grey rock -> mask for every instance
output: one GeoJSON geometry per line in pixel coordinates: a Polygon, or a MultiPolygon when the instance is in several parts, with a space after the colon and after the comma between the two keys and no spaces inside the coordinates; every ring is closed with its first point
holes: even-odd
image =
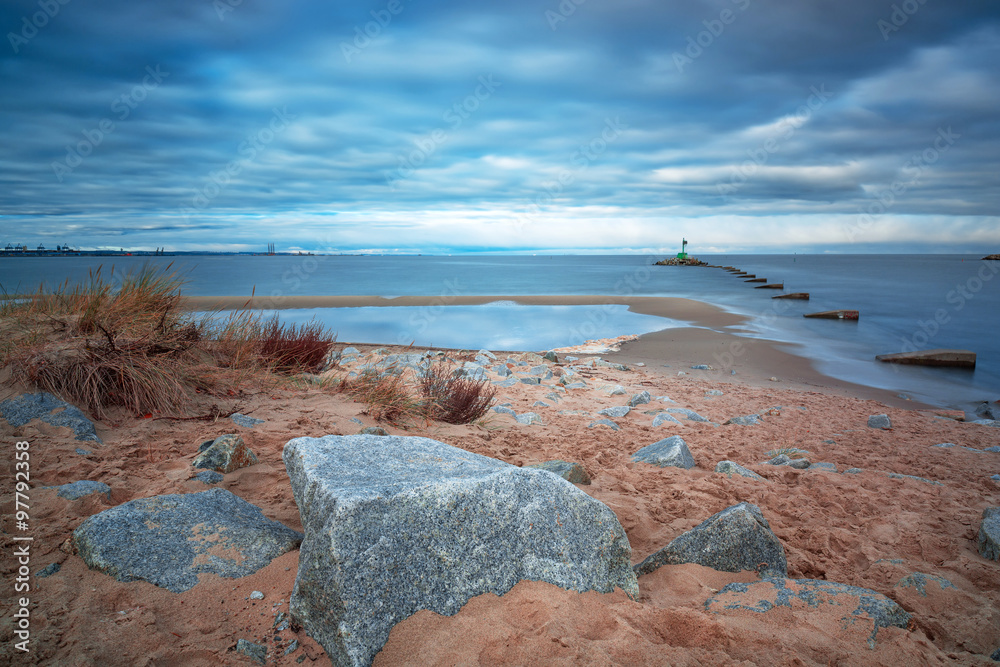
{"type": "Polygon", "coordinates": [[[469,379],[475,381],[480,381],[486,379],[485,370],[483,367],[473,364],[455,370],[454,376],[469,379]]]}
{"type": "Polygon", "coordinates": [[[634,395],[630,398],[628,402],[628,406],[633,408],[641,405],[650,403],[651,399],[651,396],[649,392],[644,390],[644,391],[634,395]]]}
{"type": "Polygon", "coordinates": [[[675,401],[668,396],[658,396],[653,399],[660,402],[675,403],[677,402],[675,401]]]}
{"type": "Polygon", "coordinates": [[[266,646],[261,645],[242,638],[238,640],[236,647],[236,652],[246,656],[258,663],[262,665],[266,664],[267,649],[266,646]]]}
{"type": "Polygon", "coordinates": [[[263,600],[264,596],[263,592],[257,591],[252,591],[248,598],[251,600],[263,600]]]}
{"type": "Polygon", "coordinates": [[[720,571],[730,572],[755,571],[762,577],[787,577],[787,561],[783,547],[770,528],[760,509],[751,503],[743,502],[719,512],[689,531],[684,533],[634,567],[637,575],[647,574],[666,564],[694,563],[720,571]]]}
{"type": "Polygon", "coordinates": [[[470,598],[488,592],[501,596],[522,579],[542,581],[571,590],[609,592],[619,587],[632,597],[639,591],[630,564],[631,550],[625,533],[611,509],[551,473],[517,467],[425,438],[413,437],[328,436],[321,438],[295,438],[286,444],[283,456],[305,529],[290,612],[323,647],[334,664],[368,665],[383,646],[393,626],[422,608],[444,615],[454,615],[470,598]]]}
{"type": "Polygon", "coordinates": [[[939,576],[916,572],[903,577],[900,581],[895,584],[894,588],[914,588],[921,597],[927,597],[927,584],[931,582],[936,583],[941,590],[957,588],[951,582],[944,578],[939,576]]]}
{"type": "Polygon", "coordinates": [[[578,463],[572,463],[560,460],[553,460],[526,466],[532,468],[536,468],[548,471],[561,477],[572,483],[587,485],[591,485],[591,478],[584,468],[578,463]]]}
{"type": "Polygon", "coordinates": [[[856,468],[850,468],[846,470],[845,469],[844,474],[859,474],[864,471],[862,470],[864,469],[856,468]]]}
{"type": "Polygon", "coordinates": [[[693,468],[696,464],[686,443],[681,437],[674,435],[642,448],[632,455],[632,460],[638,462],[644,462],[661,467],[677,467],[687,469],[693,468]]]}
{"type": "Polygon", "coordinates": [[[282,655],[287,656],[292,653],[299,648],[299,643],[298,639],[294,639],[288,646],[282,655]]]}
{"type": "Polygon", "coordinates": [[[106,573],[119,581],[143,580],[179,594],[198,584],[198,574],[207,572],[230,578],[244,577],[266,565],[274,558],[297,547],[303,535],[265,517],[259,508],[222,489],[211,489],[200,493],[157,496],[130,501],[87,518],[73,533],[73,542],[80,556],[90,568],[106,573]]]}
{"type": "Polygon", "coordinates": [[[25,394],[0,402],[0,415],[13,427],[19,427],[37,418],[50,425],[69,428],[74,432],[76,440],[103,443],[96,433],[94,424],[76,407],[49,393],[41,392],[25,394]]]}
{"type": "Polygon", "coordinates": [[[90,494],[104,494],[109,502],[111,499],[111,489],[106,483],[86,480],[82,480],[73,483],[61,485],[57,487],[57,495],[65,499],[75,500],[90,494]]]}
{"type": "Polygon", "coordinates": [[[46,578],[53,575],[59,572],[61,568],[61,563],[56,563],[54,562],[37,571],[35,574],[35,578],[46,578]]]}
{"type": "Polygon", "coordinates": [[[807,459],[801,458],[791,459],[786,465],[794,469],[798,469],[803,470],[807,469],[811,466],[811,462],[807,459]]]}
{"type": "Polygon", "coordinates": [[[1000,408],[995,405],[988,402],[982,402],[976,407],[975,412],[976,416],[982,419],[994,421],[1000,419],[1000,408]]]}
{"type": "Polygon", "coordinates": [[[88,456],[92,453],[91,451],[80,448],[76,448],[75,453],[82,456],[88,456]]]}
{"type": "Polygon", "coordinates": [[[715,468],[715,472],[726,474],[728,478],[732,478],[733,474],[759,481],[768,481],[756,473],[732,461],[725,460],[719,462],[715,468]]]}
{"type": "Polygon", "coordinates": [[[554,392],[552,392],[548,394],[544,397],[555,402],[559,402],[561,400],[561,396],[554,392]]]}
{"type": "Polygon", "coordinates": [[[365,435],[384,436],[388,436],[389,434],[384,428],[380,427],[374,427],[371,426],[363,428],[359,431],[359,434],[365,435]]]}
{"type": "Polygon", "coordinates": [[[839,471],[835,463],[829,462],[816,462],[809,465],[807,469],[810,470],[820,470],[824,471],[837,473],[839,471]]]}
{"type": "Polygon", "coordinates": [[[490,351],[485,349],[482,349],[477,352],[477,356],[482,356],[492,361],[497,361],[497,356],[490,351]]]}
{"type": "Polygon", "coordinates": [[[558,356],[554,351],[550,350],[545,352],[541,357],[546,360],[554,363],[558,363],[558,356]]]}
{"type": "Polygon", "coordinates": [[[982,520],[979,532],[977,545],[980,555],[987,559],[996,561],[1000,561],[1000,507],[991,507],[984,510],[982,516],[982,520]]]}
{"type": "Polygon", "coordinates": [[[666,412],[661,412],[656,414],[651,425],[654,427],[658,427],[664,424],[681,425],[683,424],[670,414],[666,412]]]}
{"type": "Polygon", "coordinates": [[[631,410],[631,408],[627,406],[615,406],[607,408],[598,411],[598,414],[611,418],[621,418],[627,415],[631,410]]]}
{"type": "Polygon", "coordinates": [[[1000,453],[1000,446],[990,446],[992,447],[988,447],[983,450],[981,450],[985,452],[1000,453]]]}
{"type": "Polygon", "coordinates": [[[779,454],[766,462],[766,464],[776,466],[786,466],[793,460],[785,454],[779,454]]]}
{"type": "Polygon", "coordinates": [[[887,627],[907,628],[911,617],[903,608],[887,597],[869,589],[826,581],[805,579],[792,580],[775,578],[751,583],[732,583],[727,585],[705,603],[705,610],[711,613],[723,613],[727,610],[745,610],[766,614],[779,607],[792,608],[792,599],[805,604],[807,609],[815,609],[822,605],[833,605],[843,609],[843,622],[849,624],[859,619],[874,625],[867,641],[868,647],[874,649],[878,630],[887,627]]]}
{"type": "Polygon", "coordinates": [[[617,385],[609,390],[609,395],[613,396],[618,395],[625,395],[626,393],[625,389],[621,385],[617,385]]]}
{"type": "Polygon", "coordinates": [[[512,373],[510,369],[505,365],[502,364],[495,367],[494,371],[498,376],[503,377],[509,377],[512,373]]]}
{"type": "Polygon", "coordinates": [[[213,445],[215,440],[214,438],[203,441],[199,446],[198,451],[199,453],[203,452],[213,445]]]}
{"type": "Polygon", "coordinates": [[[966,423],[995,427],[1000,427],[1000,420],[995,420],[982,419],[976,420],[966,423]]]}
{"type": "Polygon", "coordinates": [[[259,461],[257,457],[245,444],[241,437],[235,434],[226,434],[216,438],[211,445],[199,453],[192,462],[193,467],[207,469],[222,473],[229,473],[241,468],[257,464],[259,461]]]}
{"type": "Polygon", "coordinates": [[[567,356],[563,358],[565,361],[570,362],[578,361],[579,359],[578,357],[572,356],[567,356]]]}
{"type": "Polygon", "coordinates": [[[612,362],[608,362],[600,359],[596,359],[594,363],[594,367],[598,367],[609,368],[613,370],[623,371],[627,371],[630,369],[625,365],[621,364],[612,362]]]}
{"type": "Polygon", "coordinates": [[[684,408],[668,408],[667,412],[674,414],[680,414],[690,421],[701,422],[709,422],[709,420],[690,409],[684,408]]]}
{"type": "Polygon", "coordinates": [[[892,429],[891,419],[885,414],[880,414],[878,415],[872,415],[868,417],[867,424],[869,428],[884,429],[892,429]]]}
{"type": "Polygon", "coordinates": [[[619,431],[620,427],[614,422],[608,419],[601,419],[590,423],[587,428],[593,428],[597,426],[605,426],[610,428],[614,431],[619,431]]]}
{"type": "Polygon", "coordinates": [[[348,346],[341,351],[342,356],[354,355],[355,356],[360,355],[360,351],[356,348],[351,346],[348,346]]]}
{"type": "Polygon", "coordinates": [[[725,394],[721,391],[717,390],[709,390],[705,392],[705,396],[721,396],[725,394]]]}
{"type": "Polygon", "coordinates": [[[514,410],[508,407],[504,406],[495,406],[491,409],[496,413],[509,415],[516,418],[517,414],[514,410]]]}
{"type": "Polygon", "coordinates": [[[541,379],[537,377],[523,377],[519,379],[520,383],[530,385],[541,385],[541,379]]]}
{"type": "Polygon", "coordinates": [[[704,364],[695,364],[697,365],[692,365],[690,368],[694,370],[711,370],[711,366],[704,364]]]}
{"type": "Polygon", "coordinates": [[[724,425],[757,425],[761,424],[760,417],[758,414],[751,414],[734,417],[724,422],[724,425]]]}
{"type": "Polygon", "coordinates": [[[542,420],[540,416],[533,412],[528,412],[516,416],[515,418],[518,423],[525,425],[542,424],[542,420]]]}
{"type": "Polygon", "coordinates": [[[257,425],[265,422],[265,420],[252,417],[239,413],[235,413],[230,416],[230,418],[236,425],[247,428],[252,428],[257,425]]]}
{"type": "Polygon", "coordinates": [[[939,486],[943,486],[941,482],[917,476],[895,473],[889,472],[891,473],[886,473],[887,476],[894,479],[907,479],[921,482],[939,486]]]}
{"type": "Polygon", "coordinates": [[[991,655],[990,657],[992,661],[1000,662],[1000,647],[998,647],[991,655]]]}
{"type": "Polygon", "coordinates": [[[957,446],[956,444],[952,443],[939,443],[941,444],[937,444],[933,445],[933,447],[940,448],[953,448],[957,446]]]}
{"type": "Polygon", "coordinates": [[[500,381],[494,381],[493,384],[500,387],[510,387],[518,384],[517,379],[513,377],[509,377],[504,380],[500,381]]]}
{"type": "Polygon", "coordinates": [[[538,401],[533,402],[532,407],[539,407],[546,408],[551,407],[551,405],[542,401],[538,400],[538,401]]]}
{"type": "Polygon", "coordinates": [[[545,365],[538,365],[530,368],[528,372],[529,375],[538,377],[542,379],[551,379],[553,375],[550,369],[545,365]]]}
{"type": "Polygon", "coordinates": [[[996,474],[992,476],[991,477],[990,479],[997,482],[1000,482],[1000,474],[996,474]]]}
{"type": "Polygon", "coordinates": [[[218,483],[224,480],[224,476],[216,471],[206,470],[202,470],[195,475],[193,479],[200,481],[207,485],[218,483]]]}
{"type": "Polygon", "coordinates": [[[581,381],[574,382],[568,383],[565,386],[566,389],[585,389],[587,386],[585,382],[581,381]]]}

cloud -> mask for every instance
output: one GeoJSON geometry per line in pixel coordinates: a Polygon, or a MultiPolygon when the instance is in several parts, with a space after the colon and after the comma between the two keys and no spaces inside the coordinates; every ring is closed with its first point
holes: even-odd
{"type": "Polygon", "coordinates": [[[261,249],[269,242],[304,250],[388,249],[408,252],[673,249],[663,238],[681,234],[730,251],[805,248],[911,247],[920,243],[969,249],[1000,246],[1000,143],[997,8],[926,3],[894,20],[895,5],[848,0],[837,5],[776,3],[772,0],[714,0],[677,6],[649,2],[561,4],[517,1],[494,7],[402,2],[393,14],[384,0],[342,5],[300,0],[282,5],[249,2],[168,5],[122,2],[68,3],[33,32],[24,27],[39,10],[37,2],[14,0],[0,8],[6,42],[0,50],[0,74],[11,91],[0,111],[0,215],[9,241],[61,239],[86,247],[261,249]],[[845,240],[843,226],[878,207],[879,223],[845,240]]]}

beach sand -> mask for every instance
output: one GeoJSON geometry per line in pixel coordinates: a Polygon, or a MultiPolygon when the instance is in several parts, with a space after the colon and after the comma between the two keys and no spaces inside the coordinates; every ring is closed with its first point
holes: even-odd
{"type": "MultiPolygon", "coordinates": [[[[1000,505],[1000,453],[981,451],[1000,444],[1000,429],[942,418],[933,410],[852,395],[853,387],[825,379],[800,358],[764,341],[751,341],[729,366],[713,359],[739,338],[699,327],[652,333],[603,358],[628,365],[628,370],[600,367],[581,372],[589,387],[558,392],[554,380],[500,389],[498,400],[520,413],[534,411],[544,423],[523,426],[507,415],[493,414],[482,424],[458,426],[432,422],[402,428],[374,422],[360,405],[321,387],[275,389],[242,399],[240,411],[266,421],[249,430],[231,422],[120,417],[96,425],[105,445],[74,440],[69,430],[34,421],[15,430],[0,419],[2,440],[31,442],[32,572],[59,562],[59,573],[32,580],[31,653],[14,651],[10,594],[3,596],[0,653],[5,664],[114,665],[254,665],[233,650],[240,638],[268,645],[268,665],[330,664],[323,651],[302,629],[273,630],[278,613],[288,610],[299,552],[288,553],[247,578],[229,579],[202,574],[198,586],[178,595],[143,582],[123,583],[87,568],[66,541],[86,517],[135,498],[207,490],[190,465],[202,440],[239,432],[261,462],[228,475],[217,485],[262,508],[265,515],[297,530],[303,529],[280,455],[291,437],[356,433],[364,425],[381,425],[394,435],[422,435],[519,466],[555,459],[580,462],[594,482],[579,489],[608,505],[621,520],[637,563],[719,510],[745,500],[758,505],[787,552],[790,578],[822,579],[871,589],[888,596],[914,615],[910,629],[880,628],[874,649],[866,643],[872,629],[833,607],[793,607],[768,613],[706,611],[706,601],[728,583],[756,581],[756,573],[721,573],[696,565],[667,566],[639,578],[640,596],[569,592],[545,583],[524,581],[504,596],[481,595],[451,618],[422,610],[394,628],[375,665],[529,664],[534,665],[730,665],[734,664],[859,665],[994,664],[988,656],[1000,646],[1000,564],[980,557],[975,541],[983,508],[1000,505]],[[636,449],[673,434],[684,437],[698,465],[690,471],[631,462],[636,449]],[[809,460],[835,463],[840,473],[763,465],[770,450],[790,447],[808,450],[809,460]],[[644,390],[659,398],[616,420],[621,430],[588,426],[601,408],[624,404],[630,395],[644,390]],[[109,483],[112,497],[93,495],[70,502],[46,487],[84,479],[109,483]],[[720,426],[687,421],[681,426],[652,428],[652,412],[673,407],[691,408],[720,426]],[[764,482],[714,473],[715,463],[728,458],[764,476],[764,482]],[[944,578],[951,586],[906,587],[904,578],[916,572],[944,578]],[[765,412],[759,426],[720,425],[730,417],[765,412]],[[892,431],[867,428],[867,416],[883,412],[892,419],[892,431]],[[626,395],[609,395],[615,385],[625,387],[626,395]],[[694,364],[710,364],[718,370],[693,370],[694,364]],[[253,590],[264,592],[264,600],[248,599],[253,590]],[[282,655],[294,639],[300,647],[282,655]]],[[[703,327],[739,326],[738,318],[709,306],[681,300],[621,299],[633,308],[649,308],[703,327]]],[[[3,580],[12,592],[15,574],[13,517],[7,512],[2,524],[3,580]]],[[[4,507],[13,507],[14,448],[4,447],[4,507]]],[[[0,401],[26,388],[5,386],[0,401]]],[[[365,296],[354,305],[375,305],[365,296]]]]}

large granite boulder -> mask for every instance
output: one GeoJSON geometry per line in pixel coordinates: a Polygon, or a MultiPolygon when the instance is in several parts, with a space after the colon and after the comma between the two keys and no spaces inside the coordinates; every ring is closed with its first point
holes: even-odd
{"type": "Polygon", "coordinates": [[[662,467],[677,467],[687,469],[693,468],[696,464],[686,442],[679,436],[671,436],[642,448],[633,454],[631,458],[636,462],[643,462],[662,467]]]}
{"type": "Polygon", "coordinates": [[[649,574],[663,565],[693,563],[727,572],[756,571],[762,577],[787,577],[787,561],[783,547],[770,528],[759,508],[751,503],[744,502],[728,508],[714,515],[691,530],[679,536],[662,549],[647,558],[635,568],[637,575],[649,574]]]}
{"type": "Polygon", "coordinates": [[[91,441],[103,444],[96,432],[94,424],[76,407],[49,393],[42,392],[25,394],[0,402],[0,415],[13,427],[19,427],[37,418],[50,425],[69,428],[74,432],[76,440],[91,441]]]}
{"type": "Polygon", "coordinates": [[[978,551],[983,557],[991,560],[1000,561],[1000,507],[993,507],[983,510],[981,526],[978,535],[978,551]]]}
{"type": "Polygon", "coordinates": [[[488,592],[501,596],[522,579],[544,581],[570,590],[610,592],[618,586],[632,596],[638,592],[627,537],[611,509],[547,471],[520,468],[422,437],[378,437],[357,435],[294,438],[285,445],[283,456],[305,529],[290,612],[324,648],[335,665],[368,665],[383,646],[393,626],[422,608],[444,615],[454,615],[470,598],[488,592]]]}
{"type": "Polygon", "coordinates": [[[89,517],[74,531],[73,542],[80,556],[90,568],[103,572],[120,581],[143,580],[176,593],[185,591],[198,584],[198,573],[211,573],[230,578],[247,576],[268,564],[272,559],[297,547],[302,539],[302,534],[264,516],[261,509],[222,489],[211,489],[200,493],[156,496],[131,501],[89,517]]]}
{"type": "MultiPolygon", "coordinates": [[[[730,583],[705,602],[706,612],[728,615],[740,615],[748,613],[768,614],[783,607],[791,610],[792,615],[805,615],[799,623],[803,628],[810,625],[808,618],[813,615],[834,615],[844,629],[859,629],[869,648],[874,649],[879,629],[888,627],[907,628],[912,616],[892,600],[872,590],[822,580],[773,578],[751,583],[730,583]]],[[[775,612],[774,622],[786,625],[790,622],[786,612],[775,612]]]]}

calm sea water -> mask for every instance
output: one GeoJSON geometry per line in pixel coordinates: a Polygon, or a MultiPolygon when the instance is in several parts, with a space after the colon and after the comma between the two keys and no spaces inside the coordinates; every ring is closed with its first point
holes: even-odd
{"type": "Polygon", "coordinates": [[[540,349],[600,336],[645,332],[679,324],[673,321],[654,320],[608,307],[517,307],[506,304],[471,307],[446,306],[451,295],[601,294],[687,297],[705,301],[751,317],[741,334],[794,343],[799,353],[816,360],[824,373],[854,382],[893,390],[936,404],[966,408],[980,401],[1000,398],[1000,262],[986,262],[970,255],[761,255],[699,256],[710,263],[734,266],[785,285],[786,291],[810,292],[810,302],[772,300],[773,290],[753,290],[753,285],[718,269],[650,266],[658,257],[620,255],[612,256],[476,256],[438,257],[242,256],[142,258],[0,258],[0,285],[8,292],[82,280],[98,265],[117,274],[148,262],[177,271],[187,279],[186,295],[249,295],[252,289],[259,296],[321,295],[438,296],[441,305],[419,309],[351,309],[322,313],[284,313],[288,319],[319,314],[343,339],[390,343],[402,341],[441,346],[540,349]],[[875,354],[941,347],[969,349],[979,353],[976,371],[903,367],[874,362],[875,354]],[[804,319],[803,313],[843,308],[861,311],[859,322],[804,319]]]}

